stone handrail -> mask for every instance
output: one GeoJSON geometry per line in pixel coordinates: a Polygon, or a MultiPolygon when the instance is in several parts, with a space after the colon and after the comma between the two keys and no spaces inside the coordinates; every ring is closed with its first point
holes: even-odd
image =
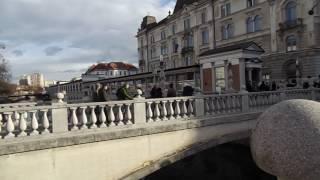
{"type": "Polygon", "coordinates": [[[48,134],[67,133],[71,133],[75,131],[89,131],[95,129],[107,129],[121,127],[129,128],[138,124],[165,123],[168,121],[182,121],[221,115],[234,113],[233,114],[250,112],[255,111],[264,111],[264,109],[281,101],[291,99],[299,99],[320,100],[320,89],[302,89],[300,90],[289,90],[279,91],[257,92],[252,93],[244,92],[234,94],[212,95],[203,95],[188,97],[181,97],[154,99],[137,98],[133,100],[71,104],[67,104],[60,101],[49,105],[37,106],[31,103],[18,106],[14,104],[0,108],[0,135],[3,139],[16,138],[28,136],[44,136],[48,134]]]}

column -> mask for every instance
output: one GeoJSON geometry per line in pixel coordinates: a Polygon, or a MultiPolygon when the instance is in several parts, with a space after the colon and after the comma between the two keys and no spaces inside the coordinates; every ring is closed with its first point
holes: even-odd
{"type": "Polygon", "coordinates": [[[246,71],[245,63],[245,59],[243,58],[239,58],[239,66],[240,82],[240,88],[241,90],[245,88],[246,86],[245,69],[246,71]]]}
{"type": "Polygon", "coordinates": [[[215,64],[214,63],[210,63],[212,64],[212,73],[211,71],[212,75],[212,93],[216,92],[216,83],[215,68],[215,64]]]}
{"type": "MultiPolygon", "coordinates": [[[[200,86],[202,93],[204,90],[204,88],[203,83],[204,85],[203,76],[203,66],[201,63],[200,68],[200,86]]],[[[196,82],[196,79],[195,80],[196,82]]]]}
{"type": "Polygon", "coordinates": [[[248,70],[248,78],[250,79],[248,79],[251,83],[252,86],[252,70],[254,69],[250,68],[246,69],[248,70]]]}
{"type": "Polygon", "coordinates": [[[225,60],[224,63],[224,70],[225,82],[225,86],[227,92],[229,89],[229,81],[228,66],[228,60],[225,60]]]}

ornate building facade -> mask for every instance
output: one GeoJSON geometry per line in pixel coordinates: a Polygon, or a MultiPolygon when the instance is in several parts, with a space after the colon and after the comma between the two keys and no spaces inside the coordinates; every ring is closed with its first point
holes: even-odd
{"type": "MultiPolygon", "coordinates": [[[[151,16],[146,16],[143,21],[137,35],[138,42],[139,64],[141,72],[151,72],[159,66],[160,61],[165,62],[167,70],[196,64],[200,64],[202,81],[204,81],[204,72],[211,77],[212,91],[216,90],[217,82],[221,83],[219,79],[228,79],[227,74],[217,79],[218,75],[215,71],[215,58],[211,62],[206,60],[206,64],[200,62],[205,59],[202,54],[209,55],[206,51],[211,51],[215,49],[225,50],[225,52],[219,52],[219,60],[223,59],[223,53],[228,54],[228,47],[232,47],[236,44],[240,44],[252,42],[259,47],[263,49],[264,53],[255,58],[262,62],[258,68],[254,66],[243,69],[245,71],[243,75],[245,79],[243,83],[259,83],[259,81],[271,79],[276,80],[281,79],[286,80],[299,77],[316,76],[320,75],[320,32],[319,5],[316,5],[316,1],[310,0],[191,0],[177,0],[174,12],[161,21],[157,22],[155,18],[151,16]],[[315,12],[312,16],[307,14],[313,7],[315,12]]],[[[231,56],[225,56],[224,64],[229,64],[233,61],[231,56]]],[[[228,72],[227,66],[225,66],[224,72],[228,72]]],[[[215,57],[211,54],[210,58],[215,57]]],[[[222,84],[229,84],[225,82],[222,84]]]]}

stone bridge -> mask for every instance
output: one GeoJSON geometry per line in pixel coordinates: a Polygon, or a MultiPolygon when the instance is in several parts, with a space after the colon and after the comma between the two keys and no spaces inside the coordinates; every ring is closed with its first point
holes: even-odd
{"type": "Polygon", "coordinates": [[[305,90],[294,90],[267,92],[217,95],[202,95],[190,97],[183,97],[156,99],[146,99],[139,97],[131,101],[118,101],[98,103],[67,104],[60,101],[49,104],[9,104],[0,106],[0,134],[2,138],[0,142],[0,180],[7,180],[34,179],[32,180],[81,179],[85,180],[93,179],[97,180],[116,179],[140,179],[161,168],[200,151],[220,144],[248,138],[253,127],[255,127],[256,120],[265,109],[281,101],[291,99],[299,99],[320,100],[320,89],[309,89],[305,90]]]}

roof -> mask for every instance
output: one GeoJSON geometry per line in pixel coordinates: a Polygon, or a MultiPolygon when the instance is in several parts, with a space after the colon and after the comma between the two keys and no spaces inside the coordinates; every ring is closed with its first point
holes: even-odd
{"type": "Polygon", "coordinates": [[[174,12],[175,13],[182,9],[184,6],[184,5],[188,5],[194,3],[194,2],[198,2],[200,0],[177,0],[175,7],[174,12]]]}
{"type": "Polygon", "coordinates": [[[88,69],[86,73],[90,73],[91,72],[100,70],[104,71],[109,70],[120,70],[137,71],[138,69],[138,68],[131,64],[126,63],[122,62],[111,62],[109,63],[100,63],[93,65],[88,69]]]}
{"type": "Polygon", "coordinates": [[[200,56],[206,56],[221,53],[230,51],[241,50],[251,51],[264,53],[265,51],[258,45],[254,42],[243,42],[245,43],[240,43],[228,46],[218,48],[209,50],[202,53],[200,56]]]}

